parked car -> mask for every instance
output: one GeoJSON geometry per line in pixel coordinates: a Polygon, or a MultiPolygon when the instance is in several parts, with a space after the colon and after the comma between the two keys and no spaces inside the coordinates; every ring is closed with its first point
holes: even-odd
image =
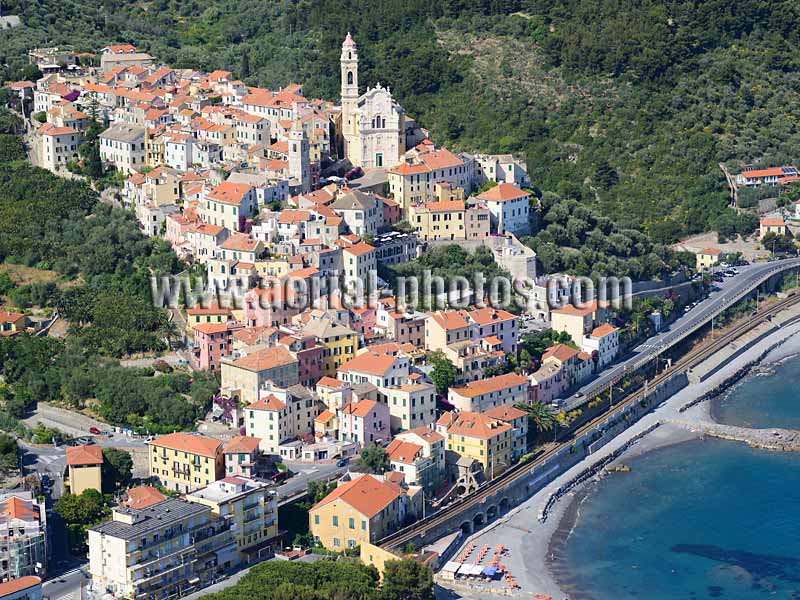
{"type": "Polygon", "coordinates": [[[292,474],[288,469],[284,471],[279,471],[273,474],[270,478],[275,484],[280,483],[286,480],[291,477],[292,474]]]}
{"type": "Polygon", "coordinates": [[[363,168],[357,166],[347,171],[344,176],[348,180],[356,179],[364,175],[363,168]]]}
{"type": "Polygon", "coordinates": [[[344,457],[337,461],[336,466],[340,468],[345,466],[349,463],[349,458],[344,457]]]}
{"type": "Polygon", "coordinates": [[[90,434],[95,435],[101,435],[102,431],[98,428],[94,426],[90,426],[88,430],[90,434]]]}

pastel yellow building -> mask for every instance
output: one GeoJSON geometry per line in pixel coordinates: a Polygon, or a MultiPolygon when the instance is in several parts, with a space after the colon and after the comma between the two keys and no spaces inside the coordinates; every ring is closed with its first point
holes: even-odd
{"type": "Polygon", "coordinates": [[[192,334],[197,325],[208,323],[217,324],[225,324],[228,320],[232,318],[232,311],[227,308],[223,308],[216,305],[212,305],[204,308],[199,306],[187,309],[187,331],[192,334]]]}
{"type": "Polygon", "coordinates": [[[454,452],[463,457],[469,457],[480,463],[487,478],[493,479],[511,466],[513,445],[512,434],[512,426],[502,420],[490,417],[482,413],[464,411],[459,413],[452,412],[443,414],[437,422],[436,427],[438,432],[446,437],[446,449],[454,452]]]}
{"type": "Polygon", "coordinates": [[[181,432],[176,432],[155,439],[147,443],[148,448],[149,475],[158,479],[165,487],[184,493],[210,484],[223,476],[224,468],[224,458],[221,441],[200,435],[181,432]]]}
{"type": "Polygon", "coordinates": [[[323,370],[324,376],[336,377],[338,368],[343,364],[354,358],[358,347],[358,333],[334,321],[330,318],[324,317],[309,323],[304,330],[305,334],[315,336],[318,342],[325,347],[323,370]]]}
{"type": "Polygon", "coordinates": [[[66,447],[66,476],[64,480],[65,487],[71,494],[78,495],[89,488],[102,493],[102,470],[103,458],[102,449],[97,445],[66,447]]]}
{"type": "Polygon", "coordinates": [[[231,476],[215,482],[186,496],[186,500],[210,507],[213,514],[223,518],[228,522],[234,524],[233,530],[238,549],[244,562],[258,557],[258,551],[267,549],[271,552],[280,547],[278,536],[278,521],[277,492],[268,488],[267,484],[246,478],[231,476]]]}
{"type": "Polygon", "coordinates": [[[721,252],[721,250],[714,248],[706,248],[696,253],[696,267],[698,271],[708,269],[719,263],[721,252]]]}
{"type": "Polygon", "coordinates": [[[7,336],[13,335],[25,330],[28,320],[24,314],[14,312],[0,311],[0,334],[7,336]]]}
{"type": "Polygon", "coordinates": [[[431,202],[421,205],[412,205],[409,210],[409,222],[415,229],[420,240],[461,240],[466,239],[465,226],[465,216],[466,210],[465,203],[460,200],[448,200],[450,201],[431,202]]]}
{"type": "Polygon", "coordinates": [[[383,477],[350,472],[348,481],[340,481],[338,487],[309,510],[309,528],[316,542],[331,550],[340,551],[379,540],[412,521],[421,515],[422,495],[420,487],[399,485],[386,481],[383,477]]]}

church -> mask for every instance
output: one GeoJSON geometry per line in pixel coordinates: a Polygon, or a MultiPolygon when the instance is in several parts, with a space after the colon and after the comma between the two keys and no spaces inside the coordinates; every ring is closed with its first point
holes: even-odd
{"type": "Polygon", "coordinates": [[[376,167],[392,167],[400,163],[405,150],[406,126],[404,110],[393,100],[390,90],[378,84],[373,88],[368,88],[364,94],[358,94],[358,56],[357,47],[349,32],[343,43],[340,61],[341,69],[341,124],[345,156],[353,165],[365,168],[376,167]]]}

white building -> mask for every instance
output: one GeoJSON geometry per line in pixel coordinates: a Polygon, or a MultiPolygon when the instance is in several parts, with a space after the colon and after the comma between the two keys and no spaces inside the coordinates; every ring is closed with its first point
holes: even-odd
{"type": "Polygon", "coordinates": [[[360,96],[358,90],[358,53],[356,44],[348,33],[343,43],[340,60],[341,76],[341,103],[342,133],[344,138],[345,156],[354,165],[365,167],[376,167],[393,166],[400,162],[405,149],[404,144],[405,133],[403,109],[393,100],[390,90],[378,84],[360,96]]]}
{"type": "Polygon", "coordinates": [[[597,353],[596,369],[600,370],[610,363],[614,361],[619,351],[619,340],[618,329],[607,323],[597,327],[589,334],[583,337],[582,351],[590,354],[597,353]]]}
{"type": "Polygon", "coordinates": [[[370,235],[375,237],[382,222],[382,210],[374,196],[356,190],[352,190],[341,194],[329,207],[342,217],[352,233],[358,236],[370,235]]]}
{"type": "Polygon", "coordinates": [[[57,127],[50,123],[41,126],[37,132],[39,166],[53,172],[57,172],[65,168],[68,161],[78,158],[77,148],[83,140],[82,134],[73,128],[65,127],[57,127]]]}
{"type": "Polygon", "coordinates": [[[529,215],[529,202],[530,194],[509,183],[501,183],[476,196],[481,200],[485,202],[491,214],[491,223],[493,232],[500,234],[508,232],[518,235],[526,235],[530,232],[529,215]]]}
{"type": "Polygon", "coordinates": [[[145,135],[146,131],[144,127],[120,123],[115,123],[99,135],[99,146],[101,159],[105,162],[111,163],[119,171],[128,174],[139,171],[146,166],[145,135]]]}

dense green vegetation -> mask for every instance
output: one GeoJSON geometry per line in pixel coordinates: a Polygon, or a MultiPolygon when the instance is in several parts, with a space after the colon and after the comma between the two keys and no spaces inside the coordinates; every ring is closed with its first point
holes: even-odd
{"type": "Polygon", "coordinates": [[[800,7],[793,0],[637,0],[525,0],[464,2],[460,0],[392,2],[385,0],[311,0],[264,2],[257,0],[146,0],[142,2],[73,0],[8,0],[3,11],[21,16],[24,26],[4,33],[0,48],[7,80],[31,74],[24,52],[36,45],[72,43],[80,50],[98,49],[107,43],[130,41],[176,67],[227,68],[251,84],[277,87],[293,80],[305,83],[307,95],[337,99],[339,46],[346,31],[351,30],[359,43],[361,85],[388,83],[403,106],[441,141],[463,149],[525,153],[534,185],[577,199],[567,188],[579,188],[582,201],[598,208],[600,214],[614,218],[620,229],[632,228],[655,234],[658,242],[707,229],[727,210],[728,197],[719,163],[781,164],[795,161],[800,134],[792,112],[800,93],[800,7]]]}
{"type": "Polygon", "coordinates": [[[55,502],[54,510],[65,523],[70,551],[76,555],[84,554],[88,550],[87,541],[89,528],[106,520],[110,517],[111,511],[106,504],[101,493],[93,489],[86,489],[79,495],[65,494],[55,502]]]}
{"type": "Polygon", "coordinates": [[[111,423],[153,432],[192,428],[197,417],[204,414],[219,386],[212,376],[199,375],[192,380],[187,374],[155,374],[152,369],[124,369],[113,360],[133,353],[164,349],[164,340],[176,333],[165,312],[152,306],[149,276],[176,272],[180,264],[166,242],[143,238],[132,214],[98,203],[97,194],[81,182],[61,178],[17,160],[0,164],[0,261],[56,271],[65,285],[48,282],[18,286],[10,277],[2,279],[2,290],[18,308],[53,307],[71,324],[66,340],[22,335],[0,338],[0,372],[4,380],[2,411],[4,427],[21,417],[38,401],[64,401],[79,409],[96,400],[98,412],[111,423]]]}
{"type": "Polygon", "coordinates": [[[378,572],[373,566],[366,566],[355,560],[340,559],[334,562],[325,560],[312,563],[272,561],[257,565],[235,585],[223,591],[203,596],[208,600],[237,600],[241,598],[250,598],[254,600],[329,600],[333,599],[362,600],[434,600],[432,575],[429,568],[411,560],[391,561],[387,566],[383,585],[379,586],[378,572]]]}
{"type": "MultiPolygon", "coordinates": [[[[580,190],[575,189],[576,197],[565,198],[550,192],[544,193],[541,198],[542,229],[537,235],[523,238],[523,242],[535,250],[546,273],[565,272],[596,278],[604,276],[629,277],[635,281],[646,279],[657,279],[683,266],[694,268],[695,260],[693,253],[673,251],[662,243],[654,243],[646,234],[634,229],[620,229],[613,219],[598,214],[595,210],[588,208],[580,195],[580,190]]],[[[745,234],[752,233],[758,224],[758,217],[744,213],[740,215],[730,211],[735,228],[745,234]]]]}
{"type": "Polygon", "coordinates": [[[4,433],[0,433],[0,474],[5,475],[17,470],[19,466],[19,460],[18,449],[16,439],[12,436],[4,433]]]}

